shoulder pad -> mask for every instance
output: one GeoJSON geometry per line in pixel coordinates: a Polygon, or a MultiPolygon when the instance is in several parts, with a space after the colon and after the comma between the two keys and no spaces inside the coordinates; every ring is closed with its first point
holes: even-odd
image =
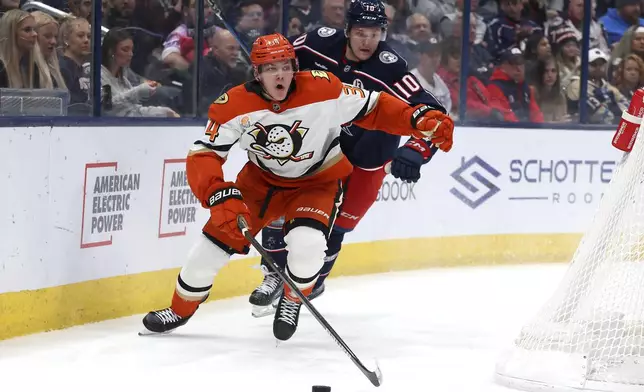
{"type": "Polygon", "coordinates": [[[386,50],[384,50],[377,54],[380,61],[381,62],[385,64],[392,64],[397,63],[400,59],[400,57],[394,52],[386,50]]]}
{"type": "MultiPolygon", "coordinates": [[[[374,53],[374,57],[378,58],[379,63],[390,65],[389,64],[395,65],[395,67],[402,67],[404,68],[402,72],[407,72],[407,64],[406,60],[402,57],[390,46],[386,42],[382,42],[379,46],[378,50],[374,53]]],[[[392,71],[388,69],[388,73],[392,71]]]]}
{"type": "Polygon", "coordinates": [[[337,44],[344,36],[343,31],[328,27],[321,27],[298,37],[292,41],[293,45],[297,47],[304,44],[316,50],[324,50],[324,48],[328,48],[337,44]]]}
{"type": "Polygon", "coordinates": [[[328,27],[320,27],[314,32],[320,37],[325,38],[333,36],[337,34],[338,30],[334,28],[328,27]]]}

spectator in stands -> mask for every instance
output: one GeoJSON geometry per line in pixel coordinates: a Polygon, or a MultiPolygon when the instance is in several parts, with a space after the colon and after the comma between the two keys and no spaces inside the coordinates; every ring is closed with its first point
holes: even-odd
{"type": "Polygon", "coordinates": [[[428,18],[421,14],[415,13],[406,18],[406,28],[405,33],[399,34],[392,34],[393,40],[397,41],[409,47],[407,48],[413,50],[418,43],[427,40],[431,34],[432,28],[428,18]]]}
{"type": "MultiPolygon", "coordinates": [[[[548,18],[546,11],[546,1],[542,0],[523,0],[524,5],[522,11],[521,15],[523,20],[529,20],[533,22],[542,28],[546,22],[548,18]]],[[[530,35],[529,31],[526,35],[530,35]]]]}
{"type": "MultiPolygon", "coordinates": [[[[127,29],[132,36],[133,42],[137,49],[131,63],[131,67],[137,74],[146,74],[146,70],[151,64],[156,65],[155,57],[153,54],[162,44],[164,37],[168,36],[163,28],[157,27],[157,23],[165,26],[165,15],[162,11],[159,15],[158,7],[148,3],[148,0],[103,0],[104,3],[108,2],[108,8],[103,17],[103,25],[111,29],[118,28],[122,28],[127,29]]],[[[175,23],[172,28],[176,27],[175,23]]]]}
{"type": "Polygon", "coordinates": [[[526,48],[525,46],[524,56],[526,63],[526,77],[529,82],[533,82],[533,75],[534,77],[537,64],[540,60],[544,60],[552,56],[552,52],[550,44],[547,38],[540,31],[531,35],[526,42],[526,48]]]}
{"type": "MultiPolygon", "coordinates": [[[[182,0],[130,0],[136,2],[131,20],[134,26],[147,32],[145,37],[150,41],[150,45],[156,45],[153,49],[160,45],[162,40],[168,35],[181,23],[184,11],[188,8],[189,2],[182,0]]],[[[135,45],[140,48],[135,39],[135,45]]],[[[129,33],[135,34],[133,30],[129,33]]],[[[205,8],[209,8],[206,4],[205,8]]]]}
{"type": "MultiPolygon", "coordinates": [[[[567,14],[560,13],[545,24],[546,35],[551,41],[555,42],[559,30],[573,31],[578,41],[582,40],[583,21],[584,13],[584,0],[570,0],[567,14]]],[[[609,53],[609,47],[604,34],[601,24],[596,20],[595,13],[594,0],[591,10],[590,43],[590,48],[598,48],[604,52],[609,53]]]]}
{"type": "Polygon", "coordinates": [[[325,26],[334,28],[339,29],[344,29],[345,25],[345,21],[346,5],[345,0],[322,0],[321,7],[322,13],[322,18],[320,22],[316,27],[325,26]]]}
{"type": "Polygon", "coordinates": [[[133,16],[136,5],[136,0],[105,0],[108,4],[108,13],[103,16],[103,23],[106,27],[111,28],[134,26],[133,21],[133,16]]]}
{"type": "Polygon", "coordinates": [[[616,68],[614,82],[615,86],[629,102],[632,98],[635,91],[636,90],[644,85],[644,61],[638,56],[634,54],[629,54],[616,68]]]}
{"type": "Polygon", "coordinates": [[[0,0],[0,18],[5,13],[10,10],[15,9],[19,9],[20,7],[20,0],[0,0]]]}
{"type": "MultiPolygon", "coordinates": [[[[313,30],[321,16],[318,7],[313,7],[312,0],[291,0],[289,9],[290,21],[297,18],[303,29],[302,33],[313,30]]],[[[297,34],[288,34],[291,36],[300,35],[301,33],[297,34]]]]}
{"type": "Polygon", "coordinates": [[[519,47],[521,42],[537,30],[542,30],[541,27],[531,20],[522,17],[522,13],[524,6],[523,0],[499,0],[501,10],[499,15],[490,22],[486,31],[486,37],[487,47],[494,59],[498,59],[501,53],[513,46],[519,47]]]}
{"type": "MultiPolygon", "coordinates": [[[[590,122],[600,124],[608,124],[617,123],[620,118],[623,111],[627,109],[629,103],[616,87],[612,85],[606,80],[607,67],[609,56],[596,48],[589,51],[589,71],[587,102],[583,103],[588,106],[590,117],[590,122]]],[[[565,91],[566,96],[568,100],[569,113],[574,114],[579,112],[580,99],[581,81],[579,76],[574,76],[565,91]]]]}
{"type": "Polygon", "coordinates": [[[51,75],[54,88],[67,89],[65,82],[61,74],[57,50],[57,39],[59,32],[59,25],[58,21],[48,14],[38,11],[30,13],[36,20],[36,31],[38,35],[38,42],[43,56],[48,66],[51,75]]]}
{"type": "Polygon", "coordinates": [[[256,0],[245,0],[241,2],[240,11],[235,28],[235,29],[244,43],[249,47],[251,47],[256,38],[264,34],[266,25],[264,11],[261,5],[256,0]]]}
{"type": "Polygon", "coordinates": [[[0,20],[0,87],[5,88],[51,89],[54,87],[49,68],[42,54],[37,41],[36,23],[35,18],[29,13],[16,8],[6,12],[0,20]]]}
{"type": "MultiPolygon", "coordinates": [[[[438,74],[445,83],[450,91],[450,95],[452,103],[452,117],[457,118],[459,111],[460,70],[461,52],[461,46],[459,38],[446,38],[442,43],[441,66],[438,71],[438,74]]],[[[503,119],[503,115],[497,110],[493,109],[490,105],[491,102],[489,92],[483,83],[476,77],[470,74],[466,82],[467,86],[466,112],[468,120],[499,121],[503,119]]]]}
{"type": "Polygon", "coordinates": [[[457,8],[454,0],[406,0],[410,13],[416,13],[424,15],[429,20],[432,25],[438,26],[441,20],[445,15],[455,13],[457,8]]]}
{"type": "Polygon", "coordinates": [[[410,50],[406,45],[406,44],[396,38],[398,35],[395,30],[395,23],[397,11],[393,6],[389,4],[385,4],[385,13],[387,16],[388,21],[387,32],[385,40],[390,47],[394,50],[403,58],[407,60],[413,58],[418,55],[410,50]]]}
{"type": "Polygon", "coordinates": [[[410,15],[407,19],[406,24],[407,29],[405,34],[392,34],[392,40],[398,43],[392,47],[395,49],[400,46],[404,47],[406,55],[404,57],[410,67],[415,67],[418,63],[419,58],[417,45],[421,42],[428,40],[431,35],[431,25],[427,17],[418,13],[410,15]]]}
{"type": "MultiPolygon", "coordinates": [[[[470,75],[474,76],[485,84],[489,78],[494,67],[494,60],[485,46],[484,43],[475,43],[477,37],[476,32],[475,15],[470,16],[469,55],[469,69],[470,75]]],[[[453,33],[449,36],[456,38],[460,41],[462,36],[462,16],[458,15],[453,24],[453,33]]]]}
{"type": "Polygon", "coordinates": [[[431,37],[430,39],[419,44],[420,57],[418,66],[410,71],[418,80],[423,88],[433,94],[443,105],[449,113],[451,110],[452,104],[449,90],[447,86],[440,76],[436,73],[441,63],[441,47],[437,37],[431,37]]]}
{"type": "MultiPolygon", "coordinates": [[[[410,9],[410,5],[407,0],[387,0],[386,2],[391,5],[395,12],[393,12],[389,21],[388,30],[388,35],[400,33],[406,31],[406,18],[413,13],[410,9]]],[[[388,17],[389,20],[389,12],[387,13],[388,17]]],[[[387,9],[384,10],[387,12],[387,9]]]]}
{"type": "Polygon", "coordinates": [[[615,3],[616,8],[610,8],[606,14],[599,19],[607,35],[608,45],[612,45],[620,40],[628,28],[632,26],[640,26],[644,25],[644,19],[640,18],[641,9],[640,0],[616,0],[615,3]]]}
{"type": "Polygon", "coordinates": [[[622,60],[624,58],[631,54],[635,54],[644,60],[644,27],[640,26],[631,26],[624,34],[615,47],[611,55],[610,65],[617,66],[622,60]]]}
{"type": "Polygon", "coordinates": [[[283,14],[281,6],[281,0],[258,0],[263,9],[264,17],[264,26],[263,30],[265,33],[270,32],[281,31],[281,21],[283,14]]]}
{"type": "MultiPolygon", "coordinates": [[[[204,57],[200,73],[201,96],[199,98],[199,109],[201,114],[207,114],[209,105],[227,90],[250,79],[249,68],[241,62],[239,58],[240,52],[240,45],[229,31],[225,29],[217,28],[216,33],[210,41],[211,49],[210,53],[204,57]]],[[[184,83],[182,91],[186,108],[186,112],[192,112],[193,103],[192,102],[193,84],[191,79],[188,83],[184,83]]]]}
{"type": "MultiPolygon", "coordinates": [[[[167,37],[163,44],[163,50],[161,54],[161,59],[166,66],[174,70],[183,71],[187,70],[192,60],[186,57],[191,52],[190,48],[194,49],[195,45],[193,41],[193,35],[192,31],[196,23],[196,0],[189,0],[189,7],[184,9],[183,18],[183,23],[179,24],[167,37]]],[[[212,10],[207,5],[204,11],[204,16],[207,20],[212,14],[212,10]]]]}
{"type": "Polygon", "coordinates": [[[90,80],[83,70],[83,64],[88,61],[91,54],[90,39],[90,25],[86,19],[76,18],[68,18],[61,23],[59,36],[62,48],[62,52],[59,58],[61,73],[68,89],[70,93],[70,109],[76,114],[89,114],[89,106],[82,106],[88,103],[88,93],[90,86],[90,80]]]}
{"type": "MultiPolygon", "coordinates": [[[[462,19],[463,0],[456,0],[456,5],[457,9],[455,12],[447,14],[441,18],[439,28],[440,34],[444,37],[452,36],[457,31],[460,29],[462,31],[461,25],[462,19]]],[[[476,12],[479,2],[478,0],[471,0],[471,16],[472,14],[471,24],[474,31],[475,37],[473,41],[476,44],[483,42],[487,26],[481,15],[476,12]]]]}
{"type": "Polygon", "coordinates": [[[535,66],[532,86],[535,101],[543,114],[545,122],[570,122],[571,118],[567,113],[567,102],[562,90],[559,78],[559,72],[557,68],[557,63],[554,57],[541,58],[536,61],[535,66]]]}
{"type": "Polygon", "coordinates": [[[580,68],[581,62],[579,44],[573,31],[568,31],[568,32],[557,37],[557,40],[554,45],[554,51],[560,73],[559,78],[561,83],[562,89],[566,89],[572,77],[580,75],[580,68]]]}
{"type": "Polygon", "coordinates": [[[134,117],[180,117],[177,113],[167,107],[145,106],[142,103],[154,93],[158,84],[152,81],[145,81],[134,88],[130,82],[125,76],[125,70],[129,67],[133,54],[133,42],[130,34],[122,29],[112,29],[104,36],[102,47],[101,86],[110,85],[112,97],[112,109],[107,111],[108,115],[134,117]]]}
{"type": "Polygon", "coordinates": [[[298,15],[294,13],[291,13],[289,20],[288,27],[287,36],[290,37],[300,36],[301,35],[306,31],[301,20],[300,20],[298,15]]]}
{"type": "Polygon", "coordinates": [[[407,36],[416,44],[428,40],[430,36],[432,31],[432,27],[429,19],[425,16],[419,13],[415,13],[408,17],[406,25],[407,27],[407,36]]]}
{"type": "Polygon", "coordinates": [[[89,23],[91,21],[92,1],[90,0],[69,0],[68,6],[72,15],[77,17],[86,19],[89,23]]]}
{"type": "Polygon", "coordinates": [[[521,50],[516,47],[512,47],[501,53],[500,64],[494,71],[487,86],[491,99],[491,106],[501,112],[504,116],[504,120],[510,122],[527,122],[540,123],[544,121],[543,115],[538,105],[528,84],[525,80],[525,61],[521,50]]]}

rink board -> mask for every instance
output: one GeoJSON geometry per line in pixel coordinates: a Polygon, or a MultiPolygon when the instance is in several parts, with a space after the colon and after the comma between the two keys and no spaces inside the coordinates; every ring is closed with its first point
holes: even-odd
{"type": "MultiPolygon", "coordinates": [[[[0,339],[142,312],[168,304],[178,269],[209,215],[192,196],[185,180],[185,155],[192,142],[204,132],[200,127],[108,128],[43,127],[6,129],[0,132],[0,173],[6,184],[0,195],[0,232],[4,240],[0,243],[0,339]]],[[[532,262],[568,261],[589,221],[621,155],[610,146],[610,132],[473,128],[458,128],[455,134],[455,146],[449,154],[440,153],[423,170],[423,178],[415,185],[404,184],[388,175],[377,202],[354,232],[347,235],[347,242],[333,275],[357,274],[430,267],[532,262]]],[[[246,294],[261,281],[255,253],[245,257],[239,257],[217,276],[212,299],[246,294]]],[[[227,179],[232,180],[246,160],[246,155],[234,147],[224,168],[227,179]]]]}

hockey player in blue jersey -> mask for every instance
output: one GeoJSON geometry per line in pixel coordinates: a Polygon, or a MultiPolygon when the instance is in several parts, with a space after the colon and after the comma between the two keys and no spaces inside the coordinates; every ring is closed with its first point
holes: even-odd
{"type": "MultiPolygon", "coordinates": [[[[384,42],[387,24],[384,4],[378,0],[352,0],[348,7],[345,31],[327,27],[321,27],[292,40],[295,47],[300,69],[320,69],[333,73],[345,83],[375,91],[385,91],[412,105],[423,104],[446,113],[444,107],[432,94],[423,89],[418,81],[408,70],[406,61],[384,42]]],[[[340,251],[345,234],[353,230],[375,201],[386,174],[385,165],[391,160],[391,175],[407,182],[419,181],[421,166],[429,161],[436,149],[423,140],[411,139],[400,148],[400,137],[381,132],[367,132],[349,123],[344,129],[339,141],[342,150],[354,167],[353,171],[345,182],[344,199],[332,230],[328,238],[325,262],[309,299],[313,299],[324,292],[324,281],[329,274],[340,251]]],[[[283,286],[278,276],[269,269],[262,260],[264,280],[252,293],[248,301],[254,305],[253,316],[260,317],[274,312],[272,304],[279,299],[283,286]]],[[[283,269],[286,264],[286,253],[282,221],[276,221],[262,231],[262,244],[271,254],[276,263],[283,269]]]]}

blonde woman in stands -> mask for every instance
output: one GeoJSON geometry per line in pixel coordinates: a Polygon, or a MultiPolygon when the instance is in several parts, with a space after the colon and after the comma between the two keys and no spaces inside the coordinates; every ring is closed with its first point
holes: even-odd
{"type": "Polygon", "coordinates": [[[36,11],[31,13],[36,22],[36,31],[38,35],[38,45],[47,64],[52,78],[54,87],[56,88],[67,89],[66,84],[61,73],[57,50],[57,40],[59,29],[59,25],[56,19],[49,15],[40,11],[36,11]]]}
{"type": "Polygon", "coordinates": [[[62,49],[59,58],[61,73],[70,92],[70,103],[81,112],[76,114],[89,114],[89,107],[82,112],[82,107],[77,104],[88,104],[89,98],[88,92],[90,87],[90,80],[87,74],[84,72],[83,65],[88,62],[91,55],[90,38],[90,25],[86,19],[78,18],[67,18],[61,24],[59,34],[59,42],[62,49]]]}
{"type": "Polygon", "coordinates": [[[168,107],[152,106],[143,106],[144,101],[155,93],[158,83],[153,81],[145,81],[134,88],[124,74],[131,62],[134,48],[132,39],[128,32],[123,29],[111,29],[104,37],[101,50],[102,54],[101,81],[102,86],[109,85],[111,89],[112,99],[112,109],[106,113],[115,116],[138,117],[180,117],[177,113],[168,107]]]}
{"type": "Polygon", "coordinates": [[[41,52],[38,44],[35,19],[30,13],[17,9],[6,12],[0,20],[0,87],[7,88],[53,89],[54,85],[48,66],[41,52]]]}
{"type": "Polygon", "coordinates": [[[631,54],[635,54],[644,60],[644,27],[638,26],[631,26],[624,34],[611,53],[610,65],[617,67],[624,58],[631,54]]]}

